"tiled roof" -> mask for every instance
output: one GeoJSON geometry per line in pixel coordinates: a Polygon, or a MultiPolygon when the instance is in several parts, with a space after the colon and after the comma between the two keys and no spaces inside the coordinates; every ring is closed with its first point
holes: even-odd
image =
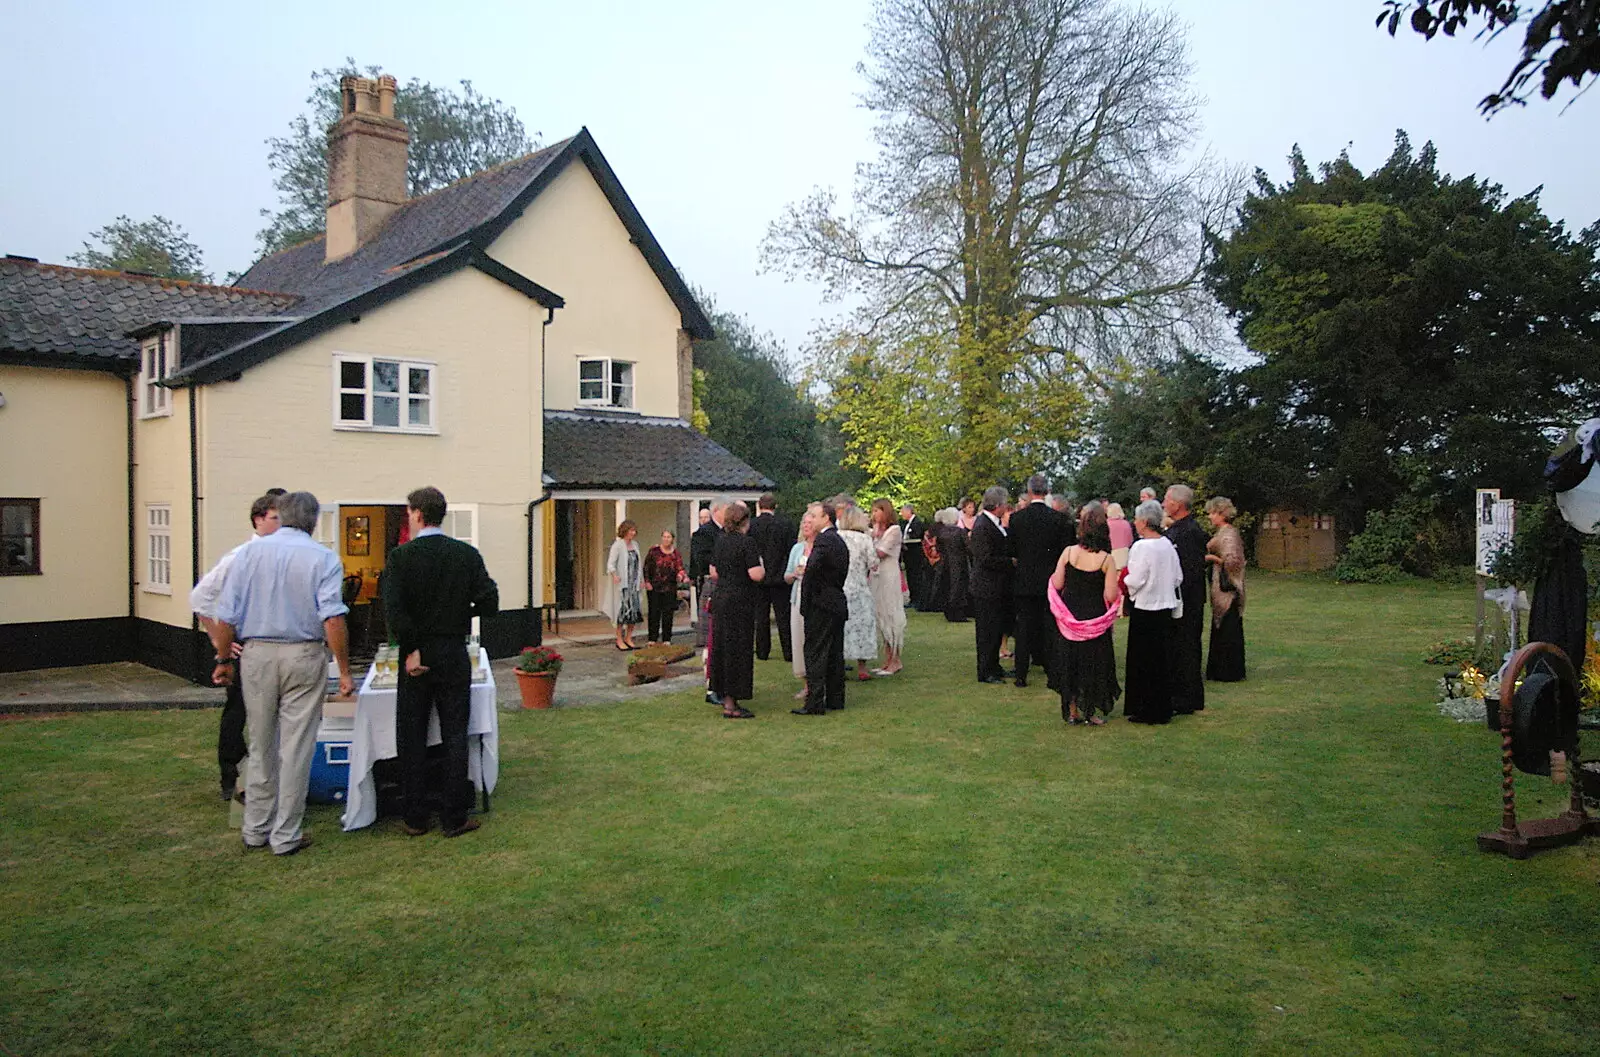
{"type": "Polygon", "coordinates": [[[436,191],[407,201],[392,214],[375,237],[341,260],[325,264],[325,238],[321,236],[261,259],[240,278],[241,286],[289,291],[303,296],[308,313],[339,302],[374,285],[386,272],[458,240],[483,223],[502,214],[572,139],[568,139],[459,181],[436,191]]]}
{"type": "Polygon", "coordinates": [[[0,258],[0,352],[15,356],[70,360],[108,366],[137,357],[137,342],[124,336],[131,330],[156,321],[198,317],[284,316],[297,302],[297,297],[242,288],[217,286],[110,271],[44,264],[25,258],[0,258]]]}
{"type": "Polygon", "coordinates": [[[546,411],[544,415],[544,474],[547,486],[556,489],[625,489],[720,492],[771,489],[773,482],[680,420],[593,411],[546,411]]]}

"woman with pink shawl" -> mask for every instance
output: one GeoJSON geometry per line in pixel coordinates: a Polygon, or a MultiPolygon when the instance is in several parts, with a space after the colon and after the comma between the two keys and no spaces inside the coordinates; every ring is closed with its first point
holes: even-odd
{"type": "Polygon", "coordinates": [[[1112,557],[1106,514],[1099,502],[1090,502],[1079,514],[1078,543],[1065,549],[1051,578],[1048,600],[1063,640],[1058,647],[1055,682],[1060,695],[1063,720],[1072,725],[1102,725],[1122,693],[1117,677],[1112,629],[1120,611],[1119,571],[1112,557]]]}

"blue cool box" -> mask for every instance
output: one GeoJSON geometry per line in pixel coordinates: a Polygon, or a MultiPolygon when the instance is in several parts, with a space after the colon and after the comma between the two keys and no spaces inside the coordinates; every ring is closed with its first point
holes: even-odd
{"type": "Polygon", "coordinates": [[[324,719],[318,730],[309,776],[308,801],[316,803],[343,803],[347,798],[350,767],[350,747],[353,734],[353,720],[329,716],[324,719]]]}

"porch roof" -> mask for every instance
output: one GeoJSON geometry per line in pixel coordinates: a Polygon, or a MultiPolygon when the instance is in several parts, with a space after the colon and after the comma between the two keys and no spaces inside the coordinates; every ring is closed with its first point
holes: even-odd
{"type": "Polygon", "coordinates": [[[775,483],[681,420],[602,411],[544,411],[544,479],[552,490],[594,489],[708,493],[761,491],[772,488],[775,483]]]}

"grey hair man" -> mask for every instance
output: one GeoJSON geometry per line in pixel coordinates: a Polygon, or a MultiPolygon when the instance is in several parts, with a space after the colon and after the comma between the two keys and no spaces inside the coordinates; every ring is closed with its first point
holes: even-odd
{"type": "Polygon", "coordinates": [[[1205,693],[1202,658],[1203,651],[1204,607],[1207,595],[1206,558],[1209,537],[1192,516],[1194,493],[1189,486],[1179,483],[1168,487],[1162,506],[1170,521],[1164,533],[1176,549],[1183,578],[1181,587],[1182,613],[1172,628],[1173,654],[1172,688],[1173,712],[1181,715],[1203,710],[1205,693]]]}
{"type": "Polygon", "coordinates": [[[235,639],[242,642],[241,666],[250,751],[246,773],[245,810],[242,837],[246,850],[270,845],[276,855],[291,855],[310,845],[311,838],[301,832],[311,761],[326,688],[328,650],[337,662],[341,695],[354,694],[347,649],[346,608],[341,599],[343,568],[338,556],[312,538],[320,507],[314,494],[294,491],[278,499],[280,529],[241,551],[229,572],[216,608],[218,666],[212,678],[223,685],[235,678],[227,659],[235,639]]]}

